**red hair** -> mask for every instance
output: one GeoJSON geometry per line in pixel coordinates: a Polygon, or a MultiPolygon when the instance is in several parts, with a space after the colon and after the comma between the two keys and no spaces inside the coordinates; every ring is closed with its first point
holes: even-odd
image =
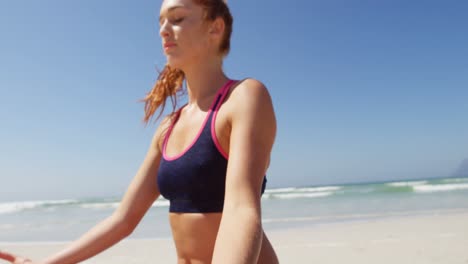
{"type": "MultiPolygon", "coordinates": [[[[160,73],[157,80],[151,91],[141,101],[146,103],[144,108],[145,112],[143,122],[147,124],[157,110],[159,109],[159,113],[156,120],[162,115],[165,107],[167,98],[170,96],[173,108],[172,113],[174,113],[177,103],[177,93],[183,91],[183,83],[185,76],[183,71],[166,65],[160,73]]],[[[229,53],[230,47],[230,39],[232,32],[233,19],[229,9],[225,1],[221,0],[192,0],[198,5],[202,7],[205,12],[203,18],[206,21],[213,21],[219,17],[223,19],[225,26],[224,32],[219,49],[219,53],[224,57],[229,53]]]]}

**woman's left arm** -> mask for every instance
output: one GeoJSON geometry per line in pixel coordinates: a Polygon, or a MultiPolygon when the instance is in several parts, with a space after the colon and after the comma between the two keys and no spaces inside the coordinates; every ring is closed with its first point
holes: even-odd
{"type": "Polygon", "coordinates": [[[247,79],[237,86],[231,94],[231,99],[235,109],[231,116],[231,128],[229,158],[226,179],[225,196],[223,214],[215,245],[212,263],[233,263],[237,264],[244,263],[252,264],[257,262],[262,244],[263,232],[261,220],[261,188],[264,176],[269,163],[270,156],[276,133],[276,122],[271,97],[263,84],[253,79],[247,79]]]}

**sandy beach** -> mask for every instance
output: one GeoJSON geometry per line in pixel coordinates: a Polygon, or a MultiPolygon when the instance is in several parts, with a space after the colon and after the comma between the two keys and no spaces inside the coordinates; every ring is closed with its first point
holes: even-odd
{"type": "MultiPolygon", "coordinates": [[[[391,263],[425,264],[434,263],[447,264],[468,263],[468,211],[425,215],[396,217],[361,221],[316,225],[308,227],[266,231],[279,256],[281,263],[391,263]]],[[[150,263],[176,263],[175,249],[171,239],[126,239],[104,252],[84,262],[89,264],[150,263]]],[[[51,253],[55,252],[66,245],[62,243],[0,243],[0,249],[6,250],[38,260],[51,253]]]]}

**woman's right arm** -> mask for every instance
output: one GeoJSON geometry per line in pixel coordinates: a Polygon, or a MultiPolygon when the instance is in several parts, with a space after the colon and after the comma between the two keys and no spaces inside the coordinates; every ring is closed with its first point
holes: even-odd
{"type": "Polygon", "coordinates": [[[47,258],[39,263],[50,264],[70,264],[79,262],[92,257],[107,249],[126,237],[130,235],[148,210],[160,194],[157,184],[157,172],[161,158],[160,143],[166,122],[166,118],[156,131],[153,137],[151,144],[144,160],[137,173],[130,184],[119,206],[113,214],[95,226],[77,240],[73,242],[63,250],[47,258]]]}

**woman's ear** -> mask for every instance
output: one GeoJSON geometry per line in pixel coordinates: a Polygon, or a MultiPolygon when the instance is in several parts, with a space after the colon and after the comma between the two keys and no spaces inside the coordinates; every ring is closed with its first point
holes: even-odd
{"type": "Polygon", "coordinates": [[[225,28],[225,24],[223,19],[221,17],[217,17],[212,23],[210,27],[209,33],[213,35],[217,35],[222,36],[225,28]]]}

